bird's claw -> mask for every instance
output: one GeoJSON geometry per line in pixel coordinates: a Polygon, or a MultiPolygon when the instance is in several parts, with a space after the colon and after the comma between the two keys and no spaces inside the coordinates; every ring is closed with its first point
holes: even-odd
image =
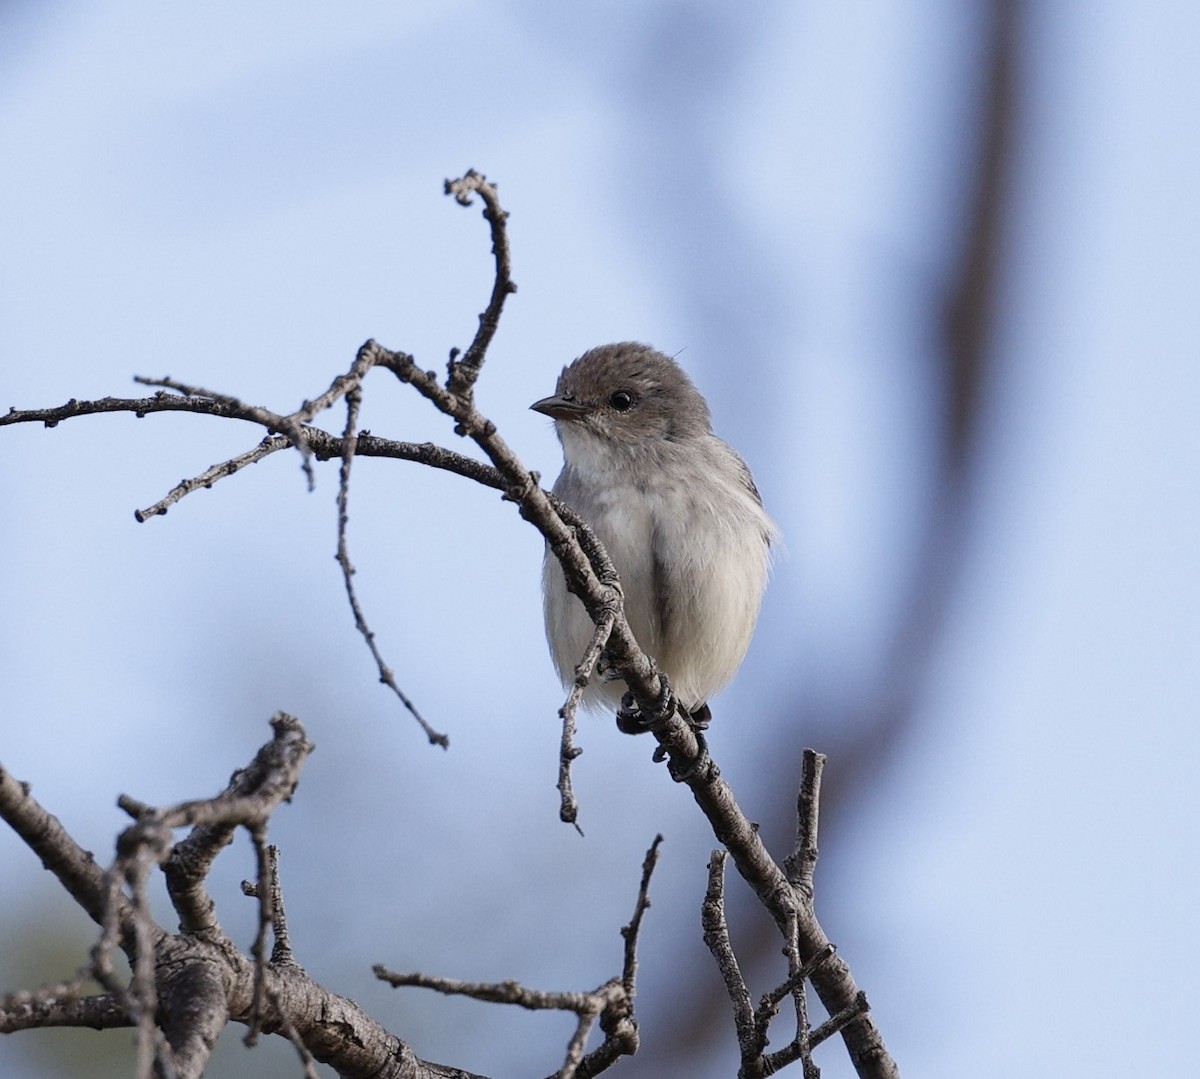
{"type": "Polygon", "coordinates": [[[656,748],[653,759],[656,763],[666,759],[672,779],[677,782],[685,782],[701,774],[710,762],[711,758],[703,731],[708,725],[707,719],[697,723],[681,708],[681,713],[691,728],[697,744],[697,755],[686,767],[677,767],[672,759],[668,758],[667,750],[661,744],[656,748]]]}
{"type": "MultiPolygon", "coordinates": [[[[668,752],[662,744],[655,748],[652,760],[657,764],[666,759],[673,779],[680,783],[693,778],[705,769],[711,759],[703,732],[707,729],[711,720],[711,712],[706,702],[689,712],[678,700],[674,700],[674,710],[690,727],[696,740],[698,749],[696,756],[686,768],[676,768],[668,758],[668,752]]],[[[616,713],[616,722],[619,730],[627,734],[641,734],[651,730],[664,715],[670,715],[668,708],[673,699],[668,678],[660,671],[661,693],[655,712],[649,717],[642,711],[632,693],[626,692],[616,713]]]]}
{"type": "Polygon", "coordinates": [[[633,735],[645,733],[650,729],[649,722],[641,710],[631,692],[626,692],[622,698],[621,704],[616,713],[616,721],[618,729],[623,733],[633,735]]]}
{"type": "Polygon", "coordinates": [[[687,714],[674,698],[667,674],[659,671],[660,695],[651,713],[647,715],[642,710],[631,692],[626,692],[616,713],[617,728],[627,734],[640,734],[652,729],[655,723],[660,722],[671,715],[673,703],[683,716],[687,714]]]}
{"type": "MultiPolygon", "coordinates": [[[[611,656],[607,650],[603,650],[597,662],[596,672],[601,681],[606,683],[620,680],[623,676],[618,668],[613,664],[611,656]]],[[[623,699],[622,708],[626,704],[623,699]]]]}

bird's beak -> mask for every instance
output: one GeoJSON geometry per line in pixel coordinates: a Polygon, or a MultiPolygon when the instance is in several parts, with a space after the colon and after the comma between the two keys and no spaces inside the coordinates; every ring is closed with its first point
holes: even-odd
{"type": "Polygon", "coordinates": [[[531,405],[530,409],[551,417],[556,420],[570,420],[579,418],[589,411],[588,407],[574,400],[558,395],[554,395],[542,399],[531,405]]]}

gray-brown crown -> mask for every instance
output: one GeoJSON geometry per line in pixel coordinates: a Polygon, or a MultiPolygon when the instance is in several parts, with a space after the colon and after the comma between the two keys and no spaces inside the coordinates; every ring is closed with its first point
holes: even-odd
{"type": "Polygon", "coordinates": [[[708,405],[682,368],[671,358],[643,343],[623,342],[593,348],[562,370],[553,396],[533,404],[533,408],[562,422],[581,422],[623,442],[655,437],[677,442],[711,432],[708,405]]]}

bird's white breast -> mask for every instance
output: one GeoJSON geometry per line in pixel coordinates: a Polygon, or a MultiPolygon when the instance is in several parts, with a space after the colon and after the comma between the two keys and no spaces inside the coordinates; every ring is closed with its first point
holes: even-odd
{"type": "MultiPolygon", "coordinates": [[[[769,570],[768,540],[774,527],[743,478],[744,468],[735,452],[714,436],[655,449],[668,460],[640,462],[631,469],[627,454],[615,453],[610,444],[569,429],[562,432],[567,465],[554,490],[587,521],[610,554],[623,586],[627,619],[639,643],[668,674],[676,693],[689,709],[702,704],[734,675],[749,644],[769,570]]],[[[548,552],[544,580],[548,639],[560,676],[568,684],[595,628],[579,600],[568,593],[558,564],[548,552]]],[[[615,707],[625,689],[623,682],[606,684],[593,681],[584,700],[615,707]]]]}

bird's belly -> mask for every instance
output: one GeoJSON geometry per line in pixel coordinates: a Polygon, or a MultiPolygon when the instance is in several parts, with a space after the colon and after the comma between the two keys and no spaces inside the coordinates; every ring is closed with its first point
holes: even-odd
{"type": "MultiPolygon", "coordinates": [[[[737,516],[710,504],[698,505],[687,490],[656,491],[652,500],[643,492],[612,491],[588,508],[587,519],[611,557],[623,586],[625,614],[636,641],[668,675],[676,694],[688,709],[701,705],[733,676],[745,653],[754,626],[767,571],[764,544],[753,525],[737,527],[737,516]]],[[[545,575],[548,622],[569,628],[550,644],[563,684],[569,684],[595,630],[580,600],[567,592],[561,569],[549,555],[545,575]]],[[[584,697],[589,705],[617,707],[626,688],[623,681],[604,683],[594,677],[584,697]]]]}

